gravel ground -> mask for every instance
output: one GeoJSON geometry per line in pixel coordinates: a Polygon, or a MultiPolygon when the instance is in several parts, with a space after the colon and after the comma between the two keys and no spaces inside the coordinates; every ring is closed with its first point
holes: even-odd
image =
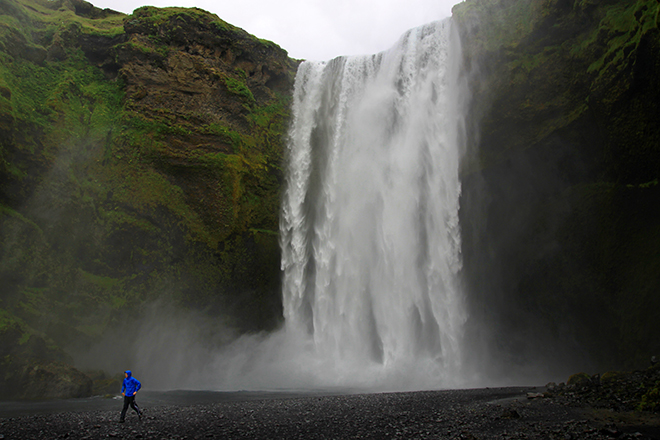
{"type": "Polygon", "coordinates": [[[457,390],[285,398],[226,402],[187,406],[166,405],[145,408],[141,422],[130,409],[124,424],[117,423],[122,404],[118,401],[116,411],[65,412],[56,414],[34,415],[0,419],[0,439],[87,439],[110,438],[139,439],[206,439],[210,438],[245,439],[498,439],[660,439],[657,420],[652,415],[645,419],[612,412],[600,413],[582,408],[560,398],[528,398],[526,393],[537,393],[543,389],[515,388],[457,390]]]}

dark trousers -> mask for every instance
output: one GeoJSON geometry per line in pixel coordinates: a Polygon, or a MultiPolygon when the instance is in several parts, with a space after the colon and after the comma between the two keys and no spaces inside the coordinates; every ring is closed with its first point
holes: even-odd
{"type": "Polygon", "coordinates": [[[131,396],[124,396],[124,403],[120,418],[123,421],[125,418],[126,413],[129,406],[139,415],[140,417],[141,413],[135,401],[135,395],[131,396]]]}

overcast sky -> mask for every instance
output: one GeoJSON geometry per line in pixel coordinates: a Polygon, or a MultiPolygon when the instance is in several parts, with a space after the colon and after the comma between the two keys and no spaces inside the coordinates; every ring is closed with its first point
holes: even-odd
{"type": "Polygon", "coordinates": [[[407,30],[451,15],[451,7],[462,0],[87,0],[98,7],[111,9],[130,14],[134,9],[146,5],[162,7],[167,6],[198,7],[216,14],[226,22],[239,27],[260,38],[273,41],[287,51],[292,58],[315,60],[328,60],[341,55],[373,54],[391,48],[401,35],[407,30]]]}

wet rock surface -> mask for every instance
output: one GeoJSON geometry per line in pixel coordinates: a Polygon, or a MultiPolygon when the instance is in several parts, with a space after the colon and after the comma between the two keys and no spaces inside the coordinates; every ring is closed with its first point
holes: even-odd
{"type": "Polygon", "coordinates": [[[644,370],[617,372],[608,372],[590,376],[584,373],[579,373],[570,377],[566,384],[548,384],[545,396],[557,398],[572,405],[587,405],[595,409],[600,409],[620,413],[638,410],[656,411],[660,410],[660,396],[658,390],[660,383],[660,365],[656,365],[644,370]]]}
{"type": "Polygon", "coordinates": [[[0,375],[4,380],[0,385],[0,394],[4,396],[10,396],[21,399],[54,399],[84,397],[92,395],[93,385],[92,379],[76,369],[63,362],[6,356],[0,364],[0,375]]]}
{"type": "Polygon", "coordinates": [[[115,438],[146,439],[263,438],[312,439],[384,438],[500,439],[658,439],[658,426],[651,416],[646,420],[621,418],[608,420],[588,409],[576,406],[561,398],[528,398],[528,393],[534,394],[545,390],[540,388],[501,388],[497,389],[456,390],[329,396],[312,396],[228,402],[187,406],[167,405],[144,408],[144,416],[140,422],[134,413],[129,413],[125,424],[117,423],[121,406],[119,401],[116,411],[71,412],[0,419],[0,438],[15,439],[69,438],[75,439],[115,438]]]}

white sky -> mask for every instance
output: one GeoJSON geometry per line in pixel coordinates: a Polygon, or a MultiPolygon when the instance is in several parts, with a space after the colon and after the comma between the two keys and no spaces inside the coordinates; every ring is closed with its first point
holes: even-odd
{"type": "Polygon", "coordinates": [[[373,54],[390,48],[404,32],[415,27],[450,16],[452,6],[462,0],[87,0],[99,8],[108,8],[129,14],[136,8],[147,5],[162,7],[168,6],[197,7],[216,14],[225,21],[243,29],[259,38],[270,40],[287,50],[290,57],[311,60],[328,60],[341,55],[373,54]]]}

